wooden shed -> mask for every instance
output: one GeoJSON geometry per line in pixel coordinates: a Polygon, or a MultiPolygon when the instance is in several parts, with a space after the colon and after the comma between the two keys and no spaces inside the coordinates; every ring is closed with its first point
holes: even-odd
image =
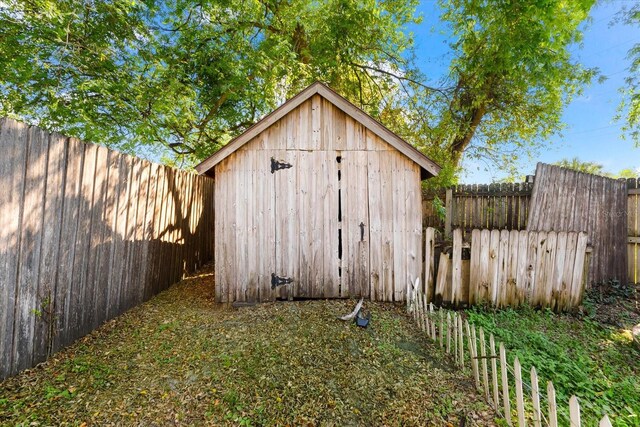
{"type": "Polygon", "coordinates": [[[322,83],[314,83],[284,104],[197,166],[198,172],[215,178],[215,276],[217,301],[267,301],[283,298],[337,298],[362,296],[377,300],[404,301],[408,281],[420,276],[422,261],[421,180],[437,175],[441,167],[322,83]]]}

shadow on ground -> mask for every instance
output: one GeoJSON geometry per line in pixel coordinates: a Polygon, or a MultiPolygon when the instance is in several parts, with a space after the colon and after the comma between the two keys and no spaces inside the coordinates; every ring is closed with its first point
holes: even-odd
{"type": "Polygon", "coordinates": [[[493,425],[492,413],[475,392],[467,374],[461,374],[412,324],[401,307],[387,304],[367,303],[372,315],[372,327],[363,329],[335,318],[352,310],[354,301],[314,301],[269,303],[236,310],[214,303],[212,268],[207,268],[103,326],[36,368],[25,372],[0,384],[0,424],[33,423],[63,425],[297,425],[373,426],[378,425],[493,425]]]}

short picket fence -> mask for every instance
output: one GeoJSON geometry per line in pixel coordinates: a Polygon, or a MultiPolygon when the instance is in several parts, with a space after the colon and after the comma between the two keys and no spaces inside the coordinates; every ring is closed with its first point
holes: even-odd
{"type": "MultiPolygon", "coordinates": [[[[420,329],[449,355],[454,358],[456,365],[462,369],[470,368],[477,389],[500,417],[504,418],[509,426],[525,427],[528,423],[536,427],[548,426],[558,427],[558,407],[554,385],[550,380],[546,385],[546,395],[541,392],[538,375],[534,366],[530,370],[530,384],[523,377],[523,370],[518,357],[514,357],[513,365],[508,364],[504,343],[496,343],[493,334],[489,334],[488,339],[484,330],[470,323],[456,312],[434,307],[433,303],[428,303],[426,296],[421,290],[418,281],[415,286],[409,285],[407,309],[420,329]],[[515,387],[515,403],[512,399],[511,387],[515,387]]],[[[570,427],[581,427],[580,402],[574,394],[568,401],[570,427]]],[[[599,423],[599,427],[612,427],[609,417],[605,414],[599,423]]]]}

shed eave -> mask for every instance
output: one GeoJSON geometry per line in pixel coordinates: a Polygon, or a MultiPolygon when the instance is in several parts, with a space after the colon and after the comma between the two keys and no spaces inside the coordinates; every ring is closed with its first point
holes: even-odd
{"type": "Polygon", "coordinates": [[[242,146],[314,95],[319,94],[350,117],[363,125],[368,129],[421,167],[421,179],[437,176],[441,169],[439,165],[430,159],[406,141],[394,133],[336,92],[320,82],[315,82],[292,98],[287,101],[223,147],[207,159],[194,167],[199,174],[213,175],[212,170],[217,164],[232,154],[242,146]]]}

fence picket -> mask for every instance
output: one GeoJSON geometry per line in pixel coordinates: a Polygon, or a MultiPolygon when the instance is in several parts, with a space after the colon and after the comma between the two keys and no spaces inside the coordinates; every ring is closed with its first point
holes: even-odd
{"type": "Polygon", "coordinates": [[[491,365],[492,379],[492,385],[494,408],[500,413],[499,393],[498,384],[497,359],[495,343],[495,339],[492,333],[489,338],[490,348],[491,365]]]}
{"type": "Polygon", "coordinates": [[[444,346],[444,323],[443,312],[441,308],[439,311],[440,327],[440,331],[439,339],[440,347],[443,348],[444,346]]]}
{"type": "MultiPolygon", "coordinates": [[[[454,253],[452,260],[445,252],[441,253],[436,282],[435,300],[459,305],[461,303],[472,305],[486,301],[497,307],[516,306],[526,301],[534,305],[540,304],[558,311],[575,307],[581,303],[584,290],[584,284],[582,272],[587,253],[586,236],[581,232],[583,238],[569,239],[566,232],[509,232],[502,230],[474,229],[472,233],[470,261],[464,264],[458,258],[461,253],[462,243],[460,229],[455,229],[454,253]],[[463,280],[461,275],[462,265],[470,267],[463,280]],[[565,270],[572,271],[571,277],[567,276],[566,284],[561,286],[565,281],[565,270]],[[535,250],[542,245],[543,250],[540,254],[535,250]],[[532,271],[527,271],[530,265],[535,267],[532,271]],[[560,244],[556,244],[558,234],[560,238],[560,244]],[[534,244],[530,249],[527,244],[534,244]]],[[[425,261],[429,263],[435,260],[430,259],[425,261]]]]}
{"type": "Polygon", "coordinates": [[[501,342],[499,345],[500,359],[500,372],[501,370],[502,387],[503,405],[505,420],[510,427],[512,424],[511,414],[510,399],[509,390],[508,375],[508,371],[506,357],[506,352],[503,344],[501,342]]]}
{"type": "Polygon", "coordinates": [[[450,313],[447,313],[447,318],[446,322],[447,328],[447,333],[446,350],[447,354],[451,354],[451,318],[450,313]]]}
{"type": "Polygon", "coordinates": [[[581,425],[580,405],[577,398],[574,394],[569,401],[570,421],[571,427],[580,427],[581,425]]]}
{"type": "Polygon", "coordinates": [[[477,337],[475,325],[472,325],[471,330],[471,338],[472,358],[474,369],[474,377],[477,390],[481,390],[479,372],[479,367],[477,353],[478,355],[477,344],[477,337]]]}
{"type": "Polygon", "coordinates": [[[458,316],[459,341],[459,364],[461,368],[464,368],[464,334],[463,327],[462,316],[458,316]]]}
{"type": "MultiPolygon", "coordinates": [[[[439,340],[440,348],[448,354],[452,353],[456,364],[464,371],[464,343],[466,331],[468,353],[476,389],[495,410],[497,414],[503,416],[508,426],[514,425],[509,384],[509,369],[504,344],[499,342],[499,355],[496,351],[496,342],[493,334],[489,334],[488,349],[484,329],[480,327],[478,332],[475,326],[458,313],[439,308],[436,313],[432,303],[427,303],[426,297],[421,289],[416,289],[413,307],[407,309],[415,312],[414,319],[422,331],[433,338],[434,343],[439,340]],[[489,368],[492,373],[489,379],[489,368]],[[490,359],[491,367],[487,366],[490,359]],[[439,318],[439,332],[437,324],[439,318]]],[[[551,381],[547,381],[548,420],[543,412],[541,406],[542,395],[539,388],[539,380],[536,368],[532,366],[530,370],[531,383],[529,388],[522,379],[522,365],[516,355],[513,364],[513,372],[515,379],[515,388],[517,423],[518,427],[525,427],[528,419],[536,427],[558,427],[556,396],[555,389],[551,381]],[[533,412],[525,412],[525,385],[530,391],[531,405],[526,407],[533,412]]],[[[581,427],[580,405],[576,396],[572,396],[569,401],[570,427],[581,427]]],[[[599,427],[613,427],[607,414],[599,422],[599,427]]]]}
{"type": "Polygon", "coordinates": [[[548,420],[549,427],[558,427],[557,420],[557,409],[556,400],[555,389],[552,382],[548,380],[547,387],[547,397],[549,408],[549,422],[548,420]]]}
{"type": "Polygon", "coordinates": [[[518,419],[518,426],[522,427],[526,426],[525,419],[524,410],[524,406],[523,385],[521,373],[521,366],[517,355],[514,360],[514,366],[516,393],[516,400],[518,419]]]}
{"type": "Polygon", "coordinates": [[[608,416],[606,414],[601,420],[599,423],[599,427],[612,427],[611,421],[610,421],[608,416]]]}
{"type": "Polygon", "coordinates": [[[433,303],[431,303],[430,306],[431,326],[431,332],[432,340],[435,341],[436,341],[436,321],[434,318],[434,310],[433,303]]]}
{"type": "Polygon", "coordinates": [[[542,423],[542,418],[540,406],[540,398],[537,373],[535,367],[532,367],[530,372],[531,378],[531,395],[533,407],[533,423],[535,427],[541,427],[542,423]]]}
{"type": "Polygon", "coordinates": [[[483,387],[486,401],[492,404],[491,399],[489,388],[489,384],[487,364],[487,359],[485,337],[483,328],[480,328],[479,330],[480,348],[482,364],[482,373],[483,387]]]}

